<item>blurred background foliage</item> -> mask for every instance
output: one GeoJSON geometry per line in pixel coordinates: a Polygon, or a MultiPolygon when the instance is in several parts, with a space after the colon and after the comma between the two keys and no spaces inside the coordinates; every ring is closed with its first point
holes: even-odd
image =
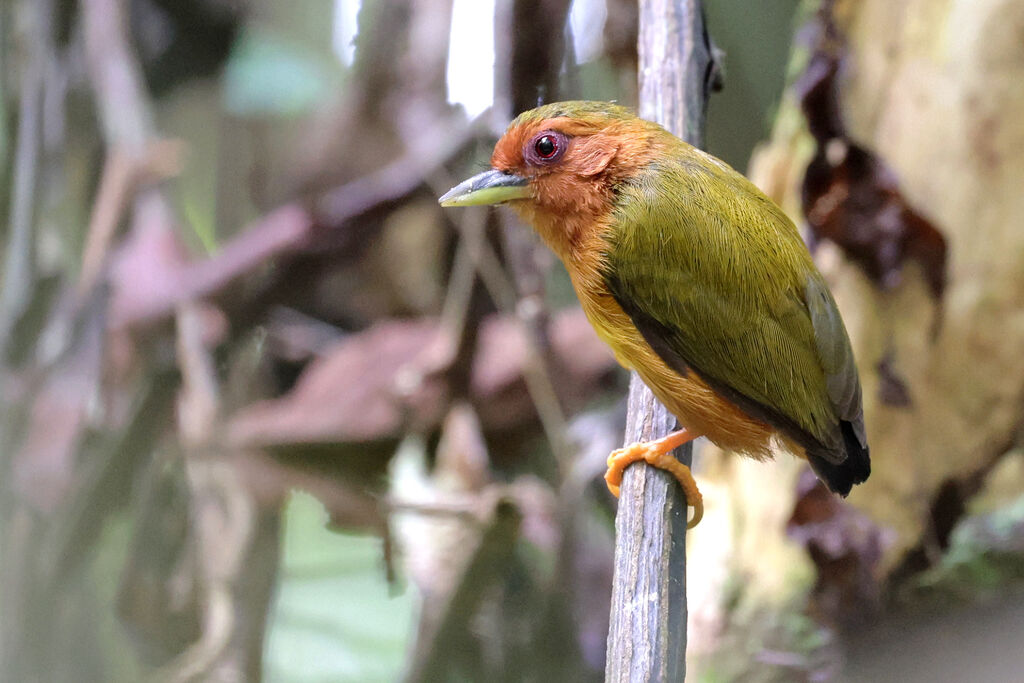
{"type": "MultiPolygon", "coordinates": [[[[626,378],[583,320],[562,269],[506,211],[440,211],[435,197],[480,166],[511,115],[540,101],[574,98],[636,100],[636,6],[629,0],[14,0],[0,5],[0,215],[4,215],[0,353],[0,678],[13,681],[535,681],[603,679],[615,503],[601,483],[605,456],[622,438],[626,378]]],[[[804,171],[815,156],[832,161],[829,190],[856,197],[810,227],[826,242],[816,252],[850,324],[865,381],[876,474],[847,504],[822,495],[799,463],[743,464],[706,446],[696,455],[709,513],[690,540],[691,672],[695,681],[1012,680],[1024,618],[1022,481],[1024,250],[1014,189],[1024,180],[1024,101],[1024,56],[1011,38],[1024,24],[1021,2],[989,0],[958,10],[936,0],[705,2],[710,34],[724,54],[725,88],[710,100],[707,149],[757,180],[802,226],[816,205],[804,171]],[[933,221],[952,265],[915,251],[914,214],[912,204],[933,221]],[[822,139],[815,128],[832,96],[847,125],[822,139]],[[836,175],[860,143],[872,173],[836,175]],[[962,650],[965,629],[980,655],[950,664],[940,653],[962,650]],[[883,242],[900,255],[876,277],[883,242]],[[936,262],[948,290],[928,292],[936,262]]]]}

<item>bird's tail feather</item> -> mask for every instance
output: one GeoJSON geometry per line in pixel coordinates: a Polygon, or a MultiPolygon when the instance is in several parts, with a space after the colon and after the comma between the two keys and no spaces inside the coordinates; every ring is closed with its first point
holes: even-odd
{"type": "Polygon", "coordinates": [[[845,497],[848,495],[853,485],[864,482],[870,474],[870,461],[869,450],[866,444],[862,444],[855,432],[852,424],[847,421],[840,421],[843,440],[847,458],[842,462],[837,464],[816,453],[809,449],[807,454],[809,463],[816,475],[824,481],[830,490],[845,497]]]}

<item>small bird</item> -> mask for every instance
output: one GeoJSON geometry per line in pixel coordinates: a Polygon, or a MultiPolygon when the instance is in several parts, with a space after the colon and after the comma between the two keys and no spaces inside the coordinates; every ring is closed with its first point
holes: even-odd
{"type": "Polygon", "coordinates": [[[793,223],[778,206],[733,168],[621,106],[606,102],[572,101],[545,105],[518,115],[495,146],[490,169],[459,184],[439,199],[444,207],[508,203],[562,260],[589,321],[623,366],[635,371],[685,428],[656,441],[633,444],[610,454],[606,482],[617,496],[624,468],[638,459],[671,472],[683,487],[696,525],[703,513],[702,499],[690,470],[670,454],[675,447],[703,435],[722,448],[760,460],[770,456],[773,442],[805,459],[830,490],[844,496],[870,475],[870,464],[858,374],[848,335],[832,296],[793,223]]]}

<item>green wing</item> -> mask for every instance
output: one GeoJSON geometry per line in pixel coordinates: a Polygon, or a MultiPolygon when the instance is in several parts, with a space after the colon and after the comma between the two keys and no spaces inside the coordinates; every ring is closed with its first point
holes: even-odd
{"type": "Polygon", "coordinates": [[[661,358],[681,372],[694,370],[710,385],[752,415],[768,422],[829,463],[843,463],[850,448],[848,432],[861,444],[867,466],[859,381],[848,338],[836,306],[794,226],[778,207],[738,173],[717,160],[689,147],[679,161],[653,166],[619,188],[604,276],[611,292],[661,358]]]}

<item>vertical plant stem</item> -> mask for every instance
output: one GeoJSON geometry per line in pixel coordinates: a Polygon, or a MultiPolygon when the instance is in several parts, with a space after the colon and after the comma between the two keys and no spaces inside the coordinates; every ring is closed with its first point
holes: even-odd
{"type": "MultiPolygon", "coordinates": [[[[685,678],[686,620],[685,538],[688,508],[682,490],[668,474],[640,463],[626,469],[622,482],[617,516],[613,590],[605,681],[681,681],[685,678]]],[[[639,68],[640,116],[660,123],[675,134],[698,146],[702,142],[706,103],[717,74],[711,45],[706,33],[700,0],[639,0],[639,68]]],[[[664,436],[675,428],[676,422],[634,372],[630,385],[625,443],[646,441],[664,436]]],[[[693,454],[689,443],[674,454],[689,466],[693,454]]]]}
{"type": "Polygon", "coordinates": [[[34,218],[42,141],[43,107],[46,61],[49,57],[50,35],[49,17],[50,3],[43,1],[28,14],[31,24],[25,41],[30,42],[21,76],[17,138],[14,158],[9,221],[9,241],[4,257],[2,286],[0,290],[0,358],[6,355],[11,334],[18,318],[29,303],[34,281],[34,218]]]}

